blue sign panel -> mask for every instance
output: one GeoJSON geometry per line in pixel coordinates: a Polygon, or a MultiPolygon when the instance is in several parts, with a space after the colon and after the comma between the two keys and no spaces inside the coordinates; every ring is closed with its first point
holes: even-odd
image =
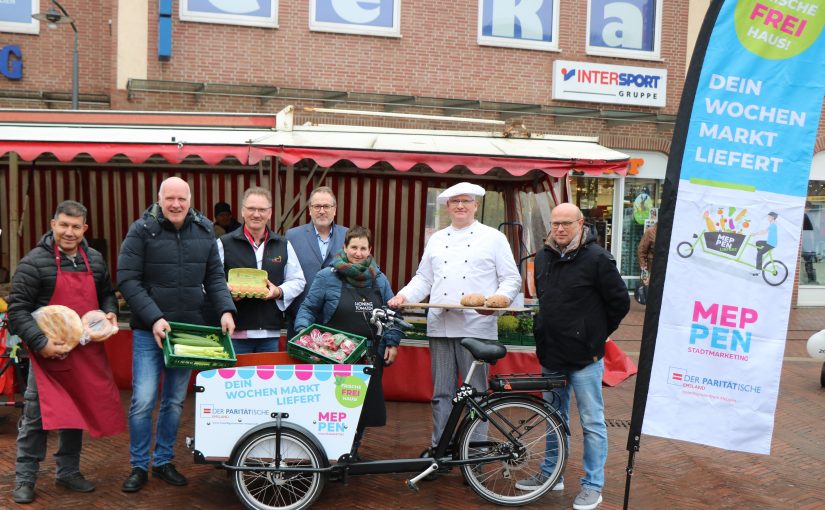
{"type": "Polygon", "coordinates": [[[590,0],[589,7],[588,38],[588,53],[647,58],[658,58],[659,25],[661,5],[661,0],[590,0]]]}
{"type": "Polygon", "coordinates": [[[338,32],[372,35],[396,36],[400,35],[400,0],[310,0],[310,26],[311,30],[338,32]]]}
{"type": "Polygon", "coordinates": [[[277,18],[278,0],[180,0],[180,19],[186,21],[240,25],[272,27],[277,27],[277,18]]]}
{"type": "Polygon", "coordinates": [[[558,50],[557,34],[558,30],[558,0],[479,0],[479,15],[478,38],[478,44],[546,50],[558,50]]]}
{"type": "Polygon", "coordinates": [[[39,23],[31,17],[39,11],[39,0],[2,0],[0,3],[0,32],[38,33],[39,27],[39,23]]]}

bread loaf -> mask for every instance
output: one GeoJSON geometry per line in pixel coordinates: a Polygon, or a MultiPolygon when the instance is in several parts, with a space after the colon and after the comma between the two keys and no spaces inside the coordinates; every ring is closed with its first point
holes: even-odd
{"type": "Polygon", "coordinates": [[[469,293],[462,296],[460,303],[462,306],[475,307],[484,306],[485,301],[485,297],[481,294],[477,293],[469,293]]]}
{"type": "Polygon", "coordinates": [[[62,305],[48,305],[38,309],[32,314],[38,326],[47,338],[51,339],[62,340],[69,351],[79,344],[84,332],[84,328],[79,316],[74,310],[62,305]]]}
{"type": "Polygon", "coordinates": [[[510,300],[506,296],[500,295],[492,295],[485,300],[485,306],[491,308],[505,308],[509,306],[510,300]]]}

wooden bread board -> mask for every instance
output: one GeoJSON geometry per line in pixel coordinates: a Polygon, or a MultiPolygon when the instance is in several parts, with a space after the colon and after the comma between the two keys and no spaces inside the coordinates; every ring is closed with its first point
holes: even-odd
{"type": "Polygon", "coordinates": [[[477,307],[464,306],[459,304],[449,304],[427,303],[403,303],[400,308],[433,308],[456,309],[461,309],[481,311],[506,312],[524,312],[531,311],[531,308],[521,307],[496,308],[483,306],[477,307]]]}

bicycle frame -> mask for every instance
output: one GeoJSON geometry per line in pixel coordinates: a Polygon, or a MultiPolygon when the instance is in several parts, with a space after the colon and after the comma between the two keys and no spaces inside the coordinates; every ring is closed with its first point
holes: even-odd
{"type": "MultiPolygon", "coordinates": [[[[695,249],[698,244],[704,253],[716,256],[726,260],[730,260],[752,268],[756,268],[755,262],[752,263],[742,260],[748,247],[756,249],[760,248],[754,243],[750,242],[753,236],[749,234],[745,240],[738,254],[734,258],[733,256],[724,254],[714,250],[709,250],[705,244],[704,234],[708,231],[704,230],[699,234],[694,234],[697,240],[691,243],[691,248],[695,249]]],[[[773,250],[770,250],[763,255],[765,263],[773,261],[773,250]]]]}
{"type": "MultiPolygon", "coordinates": [[[[471,419],[471,415],[463,412],[468,407],[470,412],[476,412],[482,420],[489,422],[504,435],[514,445],[518,439],[513,437],[499,420],[489,418],[484,411],[485,405],[501,400],[512,398],[528,398],[544,406],[557,415],[564,426],[565,433],[569,435],[569,429],[558,411],[550,402],[538,397],[520,392],[498,391],[492,390],[482,395],[470,384],[474,371],[486,362],[475,360],[453,399],[453,408],[431,457],[375,460],[355,462],[348,454],[341,457],[335,465],[318,468],[294,468],[277,466],[267,467],[244,467],[222,462],[221,467],[231,471],[250,471],[296,473],[318,472],[341,476],[373,474],[408,473],[423,471],[407,482],[409,487],[417,490],[416,484],[431,473],[443,469],[448,469],[464,465],[476,465],[511,459],[509,455],[490,456],[474,460],[460,460],[449,450],[471,419]]],[[[279,436],[281,428],[288,427],[300,430],[306,430],[298,425],[287,421],[288,415],[274,413],[275,422],[266,423],[254,428],[238,440],[238,444],[243,443],[245,438],[263,429],[273,428],[279,436]]]]}

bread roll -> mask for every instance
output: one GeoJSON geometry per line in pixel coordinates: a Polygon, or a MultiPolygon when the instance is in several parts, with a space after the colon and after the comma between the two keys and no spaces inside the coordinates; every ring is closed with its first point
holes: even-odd
{"type": "Polygon", "coordinates": [[[85,332],[91,341],[101,342],[107,339],[117,332],[118,328],[110,323],[105,314],[102,310],[93,310],[86,313],[81,319],[85,332]]]}
{"type": "Polygon", "coordinates": [[[475,307],[484,306],[485,301],[485,297],[481,294],[477,293],[469,293],[462,296],[460,303],[462,306],[475,307]]]}
{"type": "Polygon", "coordinates": [[[506,296],[500,295],[492,295],[486,299],[484,306],[491,308],[505,308],[509,306],[510,300],[506,296]]]}

